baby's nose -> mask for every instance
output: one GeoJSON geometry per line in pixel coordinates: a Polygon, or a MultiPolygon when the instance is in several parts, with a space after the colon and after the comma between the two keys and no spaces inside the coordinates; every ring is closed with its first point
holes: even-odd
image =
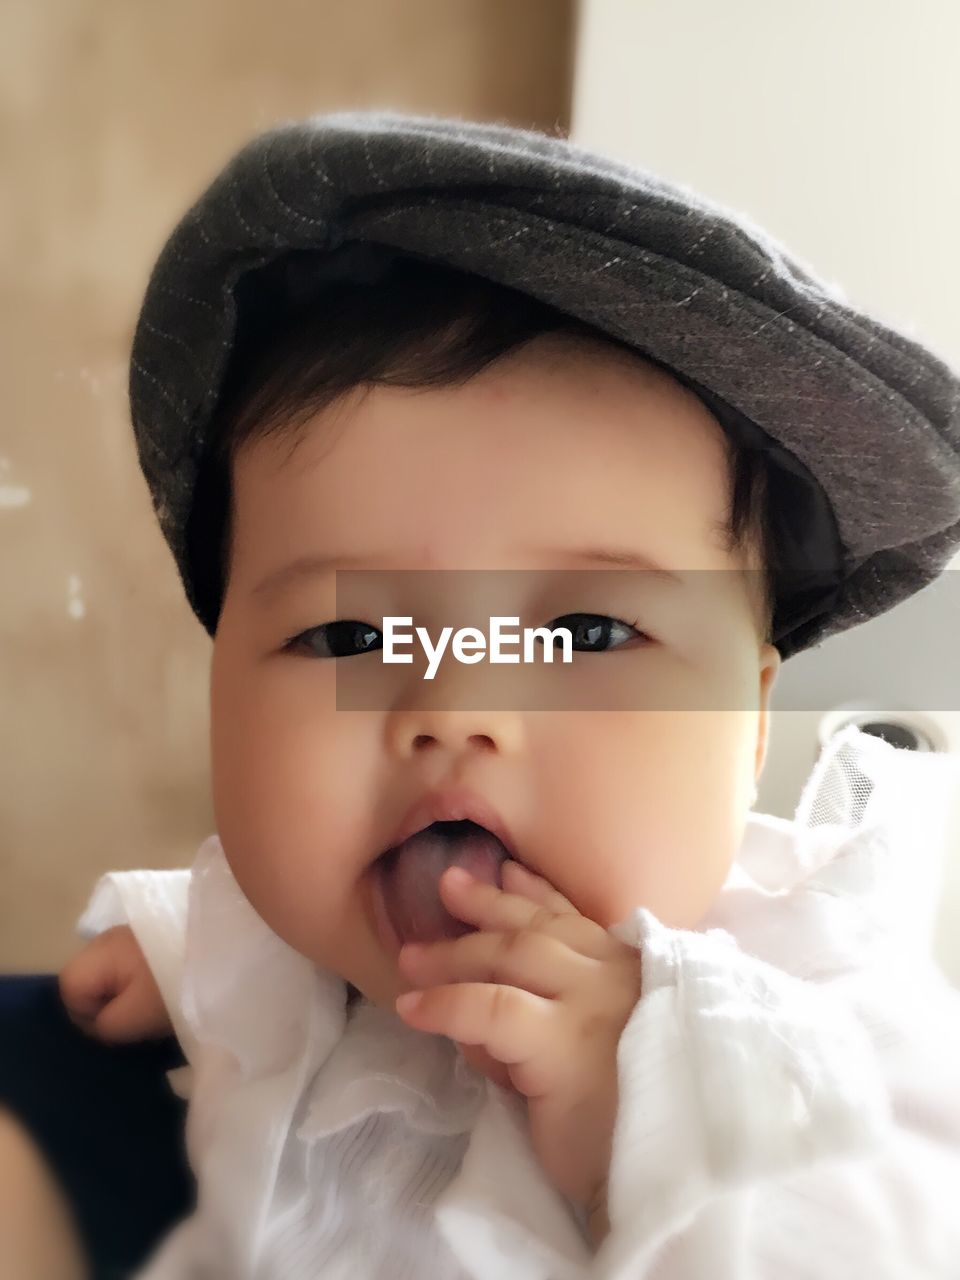
{"type": "Polygon", "coordinates": [[[484,710],[462,711],[419,708],[392,712],[388,729],[388,738],[393,752],[405,759],[421,752],[445,748],[454,754],[479,753],[513,754],[520,748],[522,737],[521,718],[516,712],[484,710]]]}

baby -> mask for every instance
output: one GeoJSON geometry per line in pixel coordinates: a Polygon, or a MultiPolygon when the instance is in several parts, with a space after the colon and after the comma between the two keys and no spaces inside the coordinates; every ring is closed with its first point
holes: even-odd
{"type": "MultiPolygon", "coordinates": [[[[141,1277],[294,1280],[298,1277],[631,1277],[949,1277],[960,1252],[953,1202],[960,1172],[956,999],[922,954],[900,954],[871,894],[890,858],[881,820],[887,785],[876,785],[870,824],[832,826],[833,845],[799,840],[845,750],[886,779],[905,753],[850,732],[818,764],[794,824],[750,812],[768,748],[771,694],[783,656],[782,548],[769,455],[740,442],[708,390],[633,344],[525,292],[412,251],[375,256],[347,246],[332,269],[313,271],[307,242],[290,241],[287,256],[258,267],[235,290],[239,318],[219,395],[201,434],[204,450],[180,547],[195,611],[211,632],[211,765],[216,828],[189,871],[112,873],[100,885],[81,927],[91,940],[60,974],[61,993],[72,1018],[105,1041],[178,1033],[189,1065],[173,1082],[190,1101],[186,1138],[199,1189],[197,1210],[162,1243],[141,1277]],[[491,670],[446,655],[430,681],[421,662],[390,668],[382,660],[386,617],[484,628],[494,614],[569,632],[572,657],[491,670]]],[[[196,294],[179,297],[185,325],[167,339],[190,352],[200,270],[196,294]]],[[[172,375],[160,395],[189,417],[191,397],[172,375]]],[[[164,453],[140,449],[149,478],[164,453]]],[[[239,184],[234,225],[247,227],[239,184]]]]}

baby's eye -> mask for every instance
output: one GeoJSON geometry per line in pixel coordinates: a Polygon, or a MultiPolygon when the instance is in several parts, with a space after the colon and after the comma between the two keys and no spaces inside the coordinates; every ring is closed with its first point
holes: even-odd
{"type": "MultiPolygon", "coordinates": [[[[305,650],[312,656],[327,658],[353,656],[383,648],[383,634],[379,629],[367,623],[355,620],[337,620],[310,628],[288,640],[283,648],[290,651],[305,650]]],[[[583,613],[573,613],[554,619],[549,625],[552,630],[561,625],[571,630],[572,648],[577,651],[600,652],[625,645],[634,637],[649,639],[632,624],[603,615],[583,613]]],[[[557,638],[554,647],[560,647],[561,641],[557,638]]]]}
{"type": "MultiPolygon", "coordinates": [[[[599,652],[616,647],[621,647],[634,636],[648,638],[632,624],[602,615],[587,613],[572,613],[555,619],[549,624],[550,630],[562,626],[571,631],[572,647],[576,651],[599,652]],[[622,637],[616,644],[610,644],[611,636],[615,633],[622,637]]],[[[554,648],[560,647],[561,641],[559,637],[554,641],[554,648]]]]}
{"type": "Polygon", "coordinates": [[[382,648],[383,642],[382,632],[370,624],[354,620],[338,620],[313,627],[291,638],[284,646],[285,650],[296,650],[303,646],[314,656],[325,658],[334,658],[342,656],[352,656],[382,648]]]}

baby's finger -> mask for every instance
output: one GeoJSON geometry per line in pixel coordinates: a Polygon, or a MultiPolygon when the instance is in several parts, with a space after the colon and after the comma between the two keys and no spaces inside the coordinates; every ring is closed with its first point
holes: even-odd
{"type": "Polygon", "coordinates": [[[127,1043],[151,1039],[167,1034],[170,1028],[160,992],[151,974],[145,973],[133,980],[114,998],[109,1001],[94,1018],[93,1027],[95,1036],[108,1043],[127,1043]]]}
{"type": "Polygon", "coordinates": [[[95,1017],[105,1003],[117,994],[123,982],[110,947],[96,944],[100,941],[96,941],[68,961],[58,976],[58,985],[61,1001],[72,1016],[82,1021],[95,1017]]]}
{"type": "Polygon", "coordinates": [[[70,1021],[76,1026],[84,1030],[91,1030],[95,1019],[106,1003],[113,998],[115,993],[103,993],[94,991],[84,992],[61,988],[61,998],[64,1009],[70,1021]]]}
{"type": "Polygon", "coordinates": [[[494,1059],[481,1045],[466,1045],[458,1042],[458,1048],[466,1061],[483,1076],[503,1088],[516,1092],[511,1081],[508,1068],[494,1059]]]}
{"type": "Polygon", "coordinates": [[[404,944],[399,954],[399,966],[417,988],[464,982],[503,984],[518,987],[544,998],[555,999],[575,991],[596,980],[597,962],[546,933],[527,931],[505,933],[477,930],[455,939],[446,939],[424,944],[404,944]]]}
{"type": "Polygon", "coordinates": [[[568,912],[576,912],[576,908],[549,882],[544,878],[513,859],[507,859],[502,866],[503,887],[505,891],[526,897],[559,913],[568,912]]]}
{"type": "Polygon", "coordinates": [[[450,913],[481,930],[512,932],[525,930],[543,933],[560,940],[573,950],[592,959],[607,959],[615,942],[602,927],[568,906],[561,910],[477,879],[461,868],[451,867],[444,871],[439,882],[442,898],[450,913]]]}
{"type": "Polygon", "coordinates": [[[517,1091],[529,1098],[539,1096],[556,1086],[558,1076],[565,1072],[570,1054],[561,1052],[564,1041],[563,1031],[567,1015],[562,1003],[540,997],[515,987],[470,983],[462,983],[434,988],[397,997],[396,1010],[411,1026],[444,1035],[464,1045],[482,1045],[493,1059],[511,1068],[510,1077],[517,1091]],[[407,1001],[408,995],[419,997],[412,1005],[407,1001]]]}

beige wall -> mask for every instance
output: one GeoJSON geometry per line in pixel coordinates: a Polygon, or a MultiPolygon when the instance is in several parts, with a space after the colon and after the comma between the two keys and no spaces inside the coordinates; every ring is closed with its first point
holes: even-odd
{"type": "Polygon", "coordinates": [[[175,221],[237,145],[281,118],[371,105],[492,120],[567,132],[573,0],[203,0],[5,0],[0,9],[0,338],[0,761],[0,970],[56,969],[75,947],[73,924],[98,874],[113,867],[184,865],[213,827],[207,768],[207,682],[210,642],[190,611],[150,508],[126,414],[126,358],[140,297],[156,252],[175,221]]]}

